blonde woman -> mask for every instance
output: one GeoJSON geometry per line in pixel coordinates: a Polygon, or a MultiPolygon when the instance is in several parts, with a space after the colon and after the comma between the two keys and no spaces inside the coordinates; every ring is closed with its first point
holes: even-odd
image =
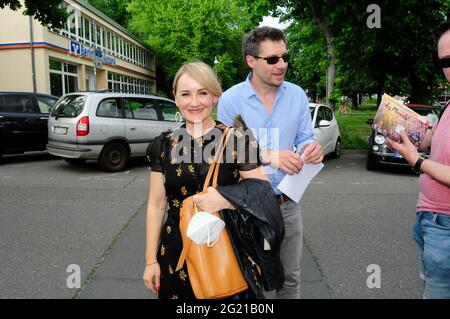
{"type": "MultiPolygon", "coordinates": [[[[188,299],[196,298],[190,285],[188,271],[185,264],[179,271],[175,270],[182,248],[182,240],[179,228],[179,211],[183,199],[201,192],[209,167],[210,155],[208,151],[218,144],[220,135],[226,127],[212,118],[211,114],[222,92],[217,76],[210,66],[201,61],[187,63],[181,67],[174,78],[173,89],[176,104],[186,123],[177,131],[163,133],[153,143],[149,156],[151,170],[147,217],[146,264],[143,278],[146,286],[151,292],[159,294],[159,298],[188,299]],[[167,206],[167,219],[164,221],[167,206]]],[[[260,167],[257,142],[250,137],[240,153],[236,142],[233,149],[225,149],[227,161],[221,167],[218,180],[219,185],[229,185],[238,183],[239,179],[253,178],[267,180],[266,176],[260,167]],[[254,152],[257,156],[250,156],[254,152]],[[244,161],[237,161],[241,157],[244,161]]],[[[210,212],[219,211],[223,209],[235,209],[216,189],[210,187],[205,195],[196,195],[194,200],[200,210],[210,212]]]]}

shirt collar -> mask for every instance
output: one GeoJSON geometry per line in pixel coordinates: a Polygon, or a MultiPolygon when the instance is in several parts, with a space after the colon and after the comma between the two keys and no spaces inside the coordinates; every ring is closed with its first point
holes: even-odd
{"type": "MultiPolygon", "coordinates": [[[[256,96],[256,93],[251,84],[250,81],[253,75],[252,73],[253,72],[249,73],[246,79],[244,86],[245,88],[244,93],[246,98],[251,98],[252,96],[256,96]]],[[[284,93],[286,90],[287,89],[285,80],[283,82],[279,88],[277,89],[277,93],[276,95],[277,97],[284,93]]]]}

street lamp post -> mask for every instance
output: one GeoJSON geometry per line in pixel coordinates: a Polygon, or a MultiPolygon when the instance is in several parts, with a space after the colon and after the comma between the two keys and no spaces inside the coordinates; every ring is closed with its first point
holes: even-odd
{"type": "Polygon", "coordinates": [[[217,57],[215,55],[214,63],[213,61],[214,66],[214,70],[216,71],[217,74],[217,66],[219,62],[218,61],[217,57]]]}

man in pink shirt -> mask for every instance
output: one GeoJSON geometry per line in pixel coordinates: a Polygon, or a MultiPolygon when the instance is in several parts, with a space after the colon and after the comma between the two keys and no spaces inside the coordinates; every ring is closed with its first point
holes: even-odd
{"type": "MultiPolygon", "coordinates": [[[[421,145],[421,149],[431,146],[431,151],[429,159],[424,159],[418,155],[417,151],[404,132],[401,133],[403,143],[397,143],[391,140],[387,143],[400,153],[416,171],[421,173],[419,180],[420,192],[417,207],[416,221],[413,230],[413,236],[420,248],[425,280],[425,289],[423,297],[437,299],[437,298],[450,299],[450,111],[450,100],[441,112],[440,120],[432,129],[428,131],[424,140],[421,145]]],[[[439,62],[448,82],[450,82],[450,20],[441,24],[438,28],[436,34],[439,62]]]]}

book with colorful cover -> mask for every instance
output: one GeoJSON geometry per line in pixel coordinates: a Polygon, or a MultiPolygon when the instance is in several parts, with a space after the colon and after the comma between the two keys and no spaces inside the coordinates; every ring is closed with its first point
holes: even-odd
{"type": "Polygon", "coordinates": [[[373,128],[379,133],[399,143],[403,143],[399,132],[405,131],[411,142],[417,147],[419,146],[424,137],[429,125],[429,122],[411,109],[406,106],[399,101],[384,93],[373,123],[373,128]]]}

